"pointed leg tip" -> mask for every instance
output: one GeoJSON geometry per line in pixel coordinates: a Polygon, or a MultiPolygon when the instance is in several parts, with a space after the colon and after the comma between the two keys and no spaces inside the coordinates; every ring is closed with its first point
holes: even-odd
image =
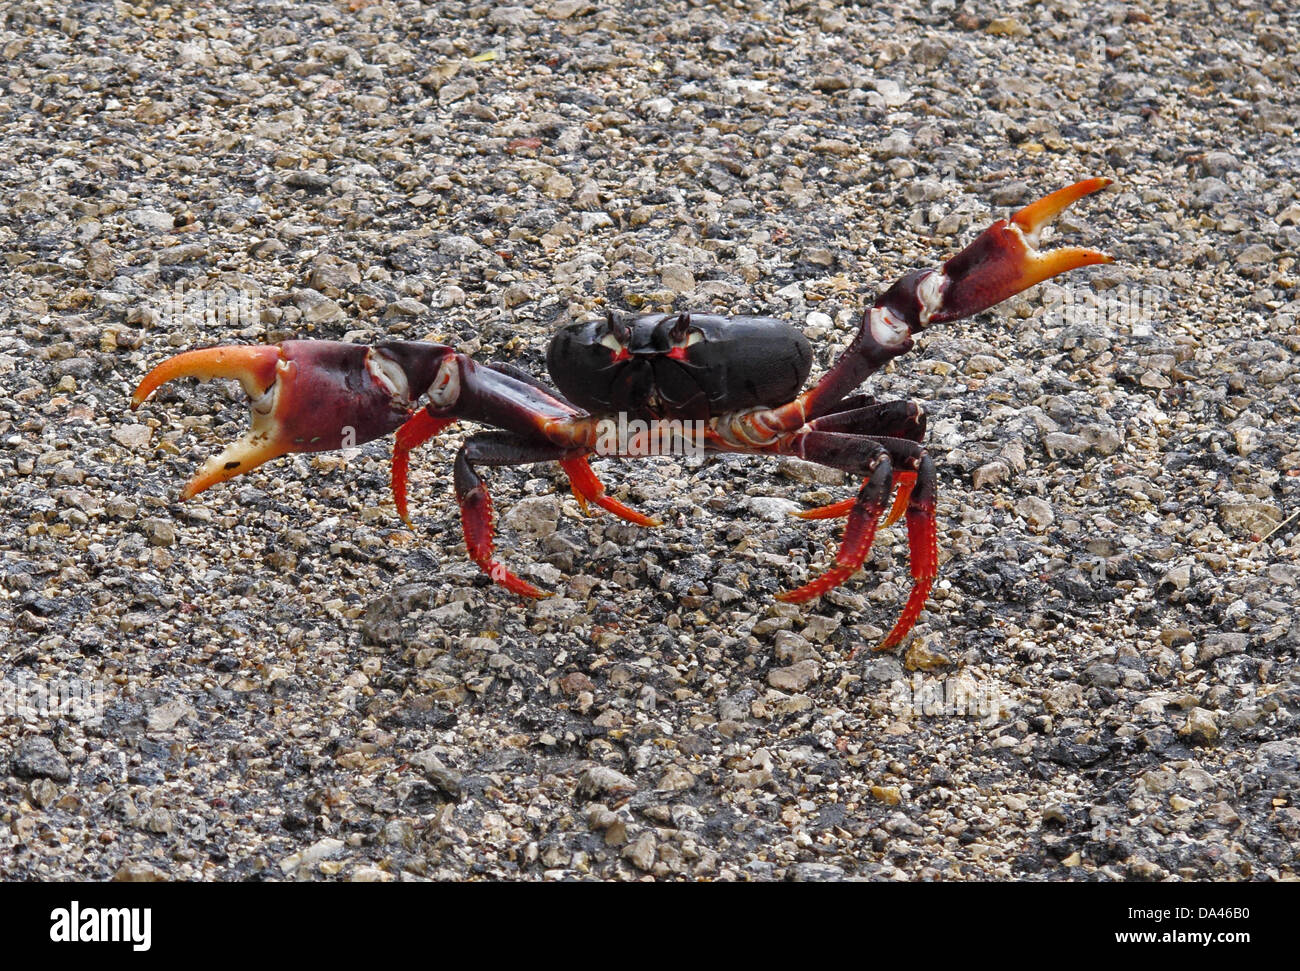
{"type": "Polygon", "coordinates": [[[904,627],[901,620],[886,636],[881,642],[872,649],[875,653],[881,653],[893,650],[908,640],[913,631],[914,621],[908,621],[904,627]]]}
{"type": "Polygon", "coordinates": [[[817,507],[812,509],[800,510],[793,510],[789,513],[792,517],[796,517],[806,521],[816,521],[824,519],[837,518],[841,518],[846,515],[828,507],[817,507]]]}
{"type": "Polygon", "coordinates": [[[900,620],[881,642],[872,649],[874,653],[881,653],[893,650],[907,641],[913,634],[914,621],[907,621],[904,627],[902,617],[900,620]]]}
{"type": "Polygon", "coordinates": [[[608,496],[604,486],[591,469],[586,455],[579,455],[574,457],[560,460],[560,464],[569,478],[573,495],[585,515],[592,515],[589,503],[597,506],[628,522],[644,527],[660,526],[659,522],[608,496]]]}
{"type": "Polygon", "coordinates": [[[806,520],[818,520],[838,518],[843,518],[849,515],[857,499],[851,498],[837,502],[804,510],[792,510],[790,515],[806,520]]]}
{"type": "Polygon", "coordinates": [[[659,521],[645,515],[625,505],[607,497],[603,497],[599,503],[604,508],[628,522],[644,527],[650,527],[660,525],[659,521]]]}
{"type": "Polygon", "coordinates": [[[503,587],[516,595],[535,600],[539,600],[554,596],[552,592],[542,590],[514,574],[498,561],[490,561],[484,562],[476,559],[475,561],[492,582],[503,587]]]}

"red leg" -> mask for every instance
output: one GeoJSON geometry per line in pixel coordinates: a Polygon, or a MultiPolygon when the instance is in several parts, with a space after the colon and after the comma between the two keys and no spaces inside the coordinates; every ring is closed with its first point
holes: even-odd
{"type": "Polygon", "coordinates": [[[472,466],[475,461],[491,465],[511,465],[558,459],[553,445],[532,446],[507,433],[488,432],[471,436],[457,453],[453,471],[454,488],[461,514],[462,526],[467,550],[471,558],[492,580],[519,595],[532,598],[543,598],[550,595],[515,575],[501,563],[493,559],[494,545],[493,507],[486,485],[472,466]]]}
{"type": "Polygon", "coordinates": [[[894,627],[876,650],[881,651],[892,649],[902,642],[910,632],[924,607],[937,572],[937,534],[935,472],[932,460],[926,455],[921,461],[907,508],[907,525],[911,574],[913,578],[913,588],[907,602],[894,627]]]}
{"type": "MultiPolygon", "coordinates": [[[[868,456],[875,456],[866,470],[866,479],[848,514],[845,536],[834,566],[820,577],[798,589],[778,596],[788,602],[803,602],[824,593],[848,579],[865,561],[892,488],[897,487],[897,494],[885,520],[891,522],[906,509],[910,570],[914,582],[909,598],[892,630],[876,650],[887,650],[901,643],[915,624],[924,607],[937,572],[937,526],[935,512],[936,476],[933,462],[919,443],[903,438],[874,437],[816,430],[804,433],[796,439],[795,449],[802,457],[851,472],[862,472],[868,456]]],[[[838,503],[815,510],[810,518],[827,518],[846,504],[838,503]]]]}
{"type": "Polygon", "coordinates": [[[840,585],[859,569],[869,553],[881,515],[884,511],[892,482],[892,467],[887,453],[881,446],[864,439],[852,442],[850,436],[833,433],[810,432],[804,439],[804,449],[815,454],[822,454],[830,460],[826,464],[838,465],[844,460],[840,453],[855,447],[861,452],[875,453],[867,462],[866,477],[848,517],[843,540],[832,567],[812,581],[794,590],[778,594],[776,599],[792,603],[802,603],[819,596],[840,585]]]}
{"type": "Polygon", "coordinates": [[[606,495],[605,487],[590,468],[587,455],[578,455],[571,458],[563,459],[560,463],[570,480],[574,494],[585,513],[588,500],[621,518],[637,525],[648,527],[660,525],[658,521],[644,515],[606,495]]]}
{"type": "Polygon", "coordinates": [[[894,477],[894,484],[897,488],[894,502],[884,521],[883,526],[890,526],[902,515],[907,508],[917,477],[916,473],[907,471],[896,471],[894,477]]]}
{"type": "Polygon", "coordinates": [[[435,418],[422,408],[396,431],[391,473],[391,489],[399,516],[408,527],[412,526],[407,503],[407,488],[410,452],[424,444],[454,422],[452,418],[435,418]]]}
{"type": "MultiPolygon", "coordinates": [[[[894,501],[882,524],[889,527],[902,515],[907,506],[910,494],[915,481],[915,473],[895,470],[894,474],[893,485],[897,490],[894,501]]],[[[849,515],[857,501],[855,497],[810,509],[798,511],[793,514],[799,517],[810,520],[818,520],[844,517],[849,515]]]]}
{"type": "MultiPolygon", "coordinates": [[[[920,405],[904,401],[891,401],[850,408],[815,419],[806,425],[809,430],[837,432],[883,439],[903,438],[919,444],[923,439],[926,427],[926,417],[920,405]]],[[[915,475],[906,469],[895,468],[893,484],[898,490],[895,501],[882,525],[892,525],[905,510],[915,475]]],[[[795,513],[802,518],[811,519],[839,518],[850,514],[856,500],[850,499],[795,513]]]]}
{"type": "Polygon", "coordinates": [[[857,502],[856,496],[818,507],[796,511],[793,515],[810,520],[818,520],[836,518],[842,518],[849,515],[857,502]]]}

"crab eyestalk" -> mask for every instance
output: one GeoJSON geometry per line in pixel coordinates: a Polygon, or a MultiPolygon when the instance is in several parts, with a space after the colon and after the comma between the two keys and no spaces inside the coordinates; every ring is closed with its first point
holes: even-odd
{"type": "Polygon", "coordinates": [[[182,492],[187,500],[208,488],[287,453],[325,451],[358,445],[392,432],[411,416],[415,402],[431,384],[443,359],[454,352],[443,345],[395,342],[369,347],[332,341],[289,341],[275,346],[224,346],[186,352],[162,362],[143,379],[132,396],[132,410],[137,408],[161,385],[183,377],[237,379],[251,400],[252,425],[247,433],[216,456],[208,459],[182,492]]]}

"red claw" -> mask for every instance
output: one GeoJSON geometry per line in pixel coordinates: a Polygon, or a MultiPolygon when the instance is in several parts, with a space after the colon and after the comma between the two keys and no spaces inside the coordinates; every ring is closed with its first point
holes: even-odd
{"type": "Polygon", "coordinates": [[[926,321],[926,326],[971,316],[1056,275],[1084,266],[1113,262],[1109,256],[1093,250],[1070,246],[1044,252],[1038,249],[1040,233],[1059,213],[1074,202],[1111,184],[1110,178],[1092,178],[1059,190],[1021,209],[1008,220],[997,221],[942,267],[947,282],[941,294],[941,304],[926,321]]]}
{"type": "Polygon", "coordinates": [[[190,351],[173,356],[153,368],[139,384],[132,395],[131,407],[134,411],[163,384],[184,377],[193,377],[203,381],[222,378],[239,380],[249,398],[258,398],[274,383],[281,349],[274,345],[257,346],[222,346],[190,351]]]}
{"type": "Polygon", "coordinates": [[[182,493],[186,499],[284,454],[332,450],[359,445],[393,431],[409,417],[413,400],[423,393],[432,379],[432,371],[448,349],[439,345],[421,345],[398,342],[373,348],[335,341],[288,341],[279,345],[214,347],[179,354],[159,364],[142,380],[132,396],[132,408],[138,408],[161,384],[187,376],[205,380],[224,378],[239,380],[251,401],[251,429],[217,456],[208,459],[182,493]]]}
{"type": "Polygon", "coordinates": [[[291,367],[282,361],[279,346],[262,346],[223,346],[191,351],[174,356],[154,367],[139,384],[132,396],[131,406],[134,411],[163,384],[182,377],[195,377],[202,381],[223,378],[239,380],[246,394],[254,401],[252,430],[217,455],[209,459],[183,489],[182,498],[189,499],[212,486],[293,450],[279,418],[274,412],[277,402],[265,400],[281,376],[281,368],[291,367]]]}

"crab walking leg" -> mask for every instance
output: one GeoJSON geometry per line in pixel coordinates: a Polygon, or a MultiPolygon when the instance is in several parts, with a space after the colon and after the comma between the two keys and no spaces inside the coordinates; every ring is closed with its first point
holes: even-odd
{"type": "Polygon", "coordinates": [[[560,464],[568,476],[574,493],[580,505],[586,510],[586,503],[591,502],[627,521],[643,527],[652,527],[660,525],[659,521],[646,516],[607,495],[604,485],[591,469],[586,455],[578,455],[571,458],[561,460],[560,464]]]}
{"type": "MultiPolygon", "coordinates": [[[[926,427],[925,413],[918,403],[904,401],[891,401],[852,408],[827,415],[809,422],[807,429],[842,432],[879,438],[902,438],[919,443],[923,440],[926,427]]],[[[884,527],[891,525],[903,514],[916,475],[912,472],[895,468],[893,484],[897,491],[894,503],[883,523],[884,527]]],[[[840,518],[848,515],[856,501],[852,498],[794,513],[798,517],[806,519],[840,518]]]]}
{"type": "Polygon", "coordinates": [[[937,571],[937,539],[935,509],[936,476],[933,462],[922,445],[910,439],[856,435],[850,433],[814,431],[797,435],[792,450],[810,460],[860,473],[864,463],[866,478],[851,509],[842,545],[834,566],[817,579],[778,598],[790,602],[803,602],[826,592],[848,579],[864,563],[891,489],[897,484],[898,492],[887,518],[894,518],[901,506],[906,508],[910,567],[914,586],[896,624],[878,650],[894,647],[910,632],[926,602],[937,571]]]}
{"type": "Polygon", "coordinates": [[[887,527],[893,525],[904,513],[910,504],[910,499],[917,480],[917,473],[905,471],[895,471],[894,484],[896,491],[893,504],[882,524],[887,527]]]}
{"type": "Polygon", "coordinates": [[[486,485],[475,469],[475,464],[492,467],[524,465],[550,461],[564,461],[572,457],[570,451],[550,443],[531,442],[513,433],[501,431],[477,433],[468,439],[457,453],[453,470],[453,485],[460,510],[466,546],[471,558],[493,581],[522,596],[537,598],[551,596],[511,573],[502,563],[493,559],[494,547],[493,507],[486,485]]]}
{"type": "Polygon", "coordinates": [[[849,515],[857,501],[856,497],[852,497],[810,509],[794,511],[791,515],[808,520],[817,520],[843,518],[849,515]]]}
{"type": "MultiPolygon", "coordinates": [[[[424,444],[453,423],[456,419],[436,418],[422,409],[398,429],[394,446],[391,487],[397,509],[404,523],[411,525],[407,501],[407,492],[410,452],[424,444]]],[[[599,480],[591,469],[586,455],[580,454],[558,460],[568,476],[575,496],[586,512],[589,501],[636,525],[647,527],[658,526],[660,522],[636,511],[607,495],[604,484],[599,480]]]]}
{"type": "Polygon", "coordinates": [[[924,607],[938,570],[936,499],[936,475],[933,462],[926,454],[921,460],[907,506],[907,525],[909,548],[910,571],[913,579],[913,587],[908,600],[893,629],[875,650],[882,651],[891,649],[901,643],[914,626],[924,607]]]}
{"type": "Polygon", "coordinates": [[[398,515],[409,528],[413,525],[408,511],[407,492],[410,452],[424,444],[457,420],[452,418],[435,418],[422,409],[398,428],[395,438],[391,471],[391,489],[398,515]]]}
{"type": "Polygon", "coordinates": [[[141,382],[132,397],[132,409],[138,408],[161,384],[187,376],[200,379],[227,378],[239,380],[251,400],[252,421],[250,431],[204,464],[181,493],[185,499],[287,453],[325,451],[361,444],[392,432],[408,419],[415,400],[430,386],[438,363],[450,349],[439,345],[395,341],[371,347],[332,341],[288,341],[279,345],[214,347],[180,354],[160,363],[141,382]]]}
{"type": "MultiPolygon", "coordinates": [[[[892,467],[885,449],[876,446],[874,455],[867,466],[865,478],[848,518],[843,538],[833,566],[815,579],[793,590],[777,594],[777,599],[790,603],[802,603],[815,598],[842,584],[861,567],[871,549],[880,517],[884,512],[892,481],[892,467]]],[[[812,432],[808,434],[805,448],[812,453],[840,451],[846,446],[864,450],[870,442],[844,443],[834,441],[850,437],[833,433],[812,432]]]]}
{"type": "MultiPolygon", "coordinates": [[[[881,525],[887,527],[895,523],[902,515],[908,505],[910,494],[915,482],[916,476],[914,472],[895,470],[892,489],[896,490],[894,501],[881,525]]],[[[856,498],[849,498],[811,509],[796,511],[792,515],[809,520],[818,520],[847,517],[856,503],[856,498]]]]}

